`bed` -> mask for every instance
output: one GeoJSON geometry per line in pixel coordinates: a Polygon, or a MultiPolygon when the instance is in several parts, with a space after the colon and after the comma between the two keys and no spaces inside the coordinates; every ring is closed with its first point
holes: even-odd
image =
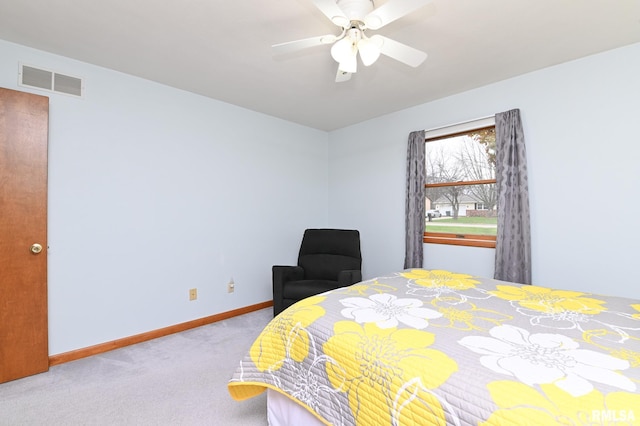
{"type": "Polygon", "coordinates": [[[511,283],[441,270],[410,269],[304,299],[275,317],[265,328],[239,364],[227,386],[236,401],[252,397],[268,390],[270,424],[378,425],[457,425],[640,424],[640,300],[612,297],[511,283]]]}

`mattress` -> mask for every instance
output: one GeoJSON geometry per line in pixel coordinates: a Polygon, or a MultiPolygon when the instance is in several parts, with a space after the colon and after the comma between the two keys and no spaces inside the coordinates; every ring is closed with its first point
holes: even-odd
{"type": "Polygon", "coordinates": [[[601,424],[640,424],[640,301],[530,285],[522,285],[447,271],[412,269],[373,279],[308,298],[288,308],[269,323],[240,362],[228,385],[231,396],[239,401],[268,390],[293,402],[321,423],[329,425],[424,425],[601,424]]]}

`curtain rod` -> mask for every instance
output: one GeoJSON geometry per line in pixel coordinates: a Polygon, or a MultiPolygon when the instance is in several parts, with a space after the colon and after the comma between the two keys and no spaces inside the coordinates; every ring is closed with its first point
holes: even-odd
{"type": "Polygon", "coordinates": [[[485,119],[495,118],[495,114],[493,115],[487,116],[469,120],[456,123],[428,129],[425,129],[426,132],[429,132],[438,130],[466,124],[471,123],[476,121],[487,120],[485,119]]]}

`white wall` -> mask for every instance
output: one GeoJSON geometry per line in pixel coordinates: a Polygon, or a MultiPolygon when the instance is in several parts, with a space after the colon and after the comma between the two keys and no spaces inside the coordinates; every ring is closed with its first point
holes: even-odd
{"type": "MultiPolygon", "coordinates": [[[[411,130],[433,128],[520,107],[527,139],[532,213],[534,281],[540,285],[639,297],[635,277],[636,241],[640,241],[640,230],[631,214],[589,215],[589,210],[603,212],[591,200],[620,203],[631,213],[640,210],[637,185],[640,181],[636,121],[640,111],[640,48],[638,44],[540,71],[375,119],[328,134],[137,78],[0,40],[0,87],[29,91],[16,85],[19,61],[86,78],[86,99],[50,94],[49,187],[49,288],[50,354],[56,354],[269,300],[271,296],[271,265],[294,263],[302,232],[306,227],[325,226],[360,228],[366,278],[402,269],[404,254],[404,204],[406,139],[411,130]],[[198,287],[199,300],[188,303],[188,288],[198,287]],[[236,293],[228,296],[225,285],[232,276],[236,283],[236,293]]],[[[489,276],[493,275],[493,249],[425,245],[425,266],[489,276]]]]}
{"type": "Polygon", "coordinates": [[[116,72],[6,42],[0,40],[0,86],[50,96],[49,167],[49,296],[50,354],[60,353],[271,300],[271,265],[294,263],[304,228],[327,225],[327,134],[254,112],[116,72]],[[86,97],[82,99],[17,87],[19,61],[86,78],[86,97]],[[188,302],[188,288],[198,288],[199,300],[188,302]],[[236,284],[235,294],[228,295],[225,287],[232,276],[236,284]]]}
{"type": "MultiPolygon", "coordinates": [[[[404,210],[406,142],[410,131],[437,127],[482,117],[520,107],[527,144],[532,231],[533,282],[539,285],[640,298],[636,275],[640,230],[635,213],[640,211],[639,189],[640,181],[638,130],[637,124],[640,111],[640,43],[539,71],[388,115],[329,133],[329,223],[333,226],[346,226],[361,229],[364,276],[370,277],[402,269],[404,256],[404,210]],[[612,203],[621,208],[610,208],[612,203]]],[[[426,244],[424,267],[446,269],[486,276],[493,276],[493,250],[426,244]]]]}

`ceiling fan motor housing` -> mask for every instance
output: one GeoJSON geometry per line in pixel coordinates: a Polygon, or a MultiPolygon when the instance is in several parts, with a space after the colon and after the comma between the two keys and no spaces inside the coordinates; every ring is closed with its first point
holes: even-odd
{"type": "Polygon", "coordinates": [[[358,21],[363,22],[365,16],[371,12],[374,8],[373,0],[337,0],[337,4],[339,8],[343,11],[346,17],[351,21],[358,21]]]}
{"type": "Polygon", "coordinates": [[[331,48],[331,56],[338,64],[338,71],[336,77],[336,82],[341,82],[349,80],[350,76],[357,71],[358,55],[363,65],[368,66],[373,64],[381,54],[413,67],[419,66],[427,57],[426,53],[378,34],[370,36],[364,35],[367,30],[377,31],[386,25],[424,6],[433,0],[388,0],[376,9],[374,0],[311,0],[318,9],[332,22],[342,30],[340,35],[329,34],[273,45],[274,49],[284,53],[300,49],[322,45],[333,44],[331,48]]]}

